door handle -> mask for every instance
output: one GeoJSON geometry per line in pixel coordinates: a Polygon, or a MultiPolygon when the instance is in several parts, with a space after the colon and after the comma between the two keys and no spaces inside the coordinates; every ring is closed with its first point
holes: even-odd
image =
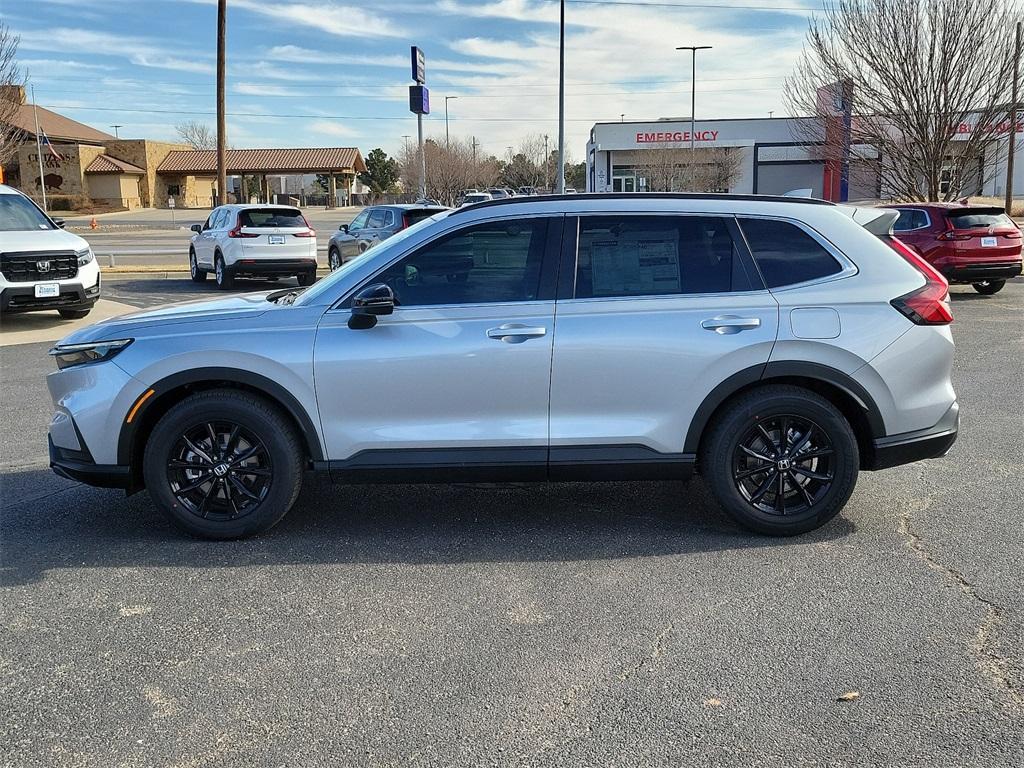
{"type": "Polygon", "coordinates": [[[507,343],[521,343],[530,338],[542,337],[546,335],[546,327],[533,327],[512,323],[507,323],[495,328],[488,329],[486,332],[487,337],[493,339],[503,341],[507,343]]]}
{"type": "Polygon", "coordinates": [[[701,321],[701,327],[722,335],[729,335],[738,333],[744,330],[753,329],[760,327],[761,322],[759,318],[745,318],[732,315],[725,315],[717,317],[701,321]]]}

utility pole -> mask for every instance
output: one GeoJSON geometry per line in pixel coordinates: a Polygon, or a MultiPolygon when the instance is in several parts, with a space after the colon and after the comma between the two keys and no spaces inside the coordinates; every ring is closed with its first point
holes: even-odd
{"type": "Polygon", "coordinates": [[[39,125],[36,98],[34,94],[34,84],[31,90],[32,103],[35,121],[37,150],[37,157],[39,172],[39,187],[41,194],[43,206],[43,211],[47,212],[47,201],[45,187],[40,136],[40,129],[39,125]]]}
{"type": "Polygon", "coordinates": [[[115,130],[115,139],[119,139],[118,129],[124,126],[121,124],[115,124],[113,125],[109,126],[115,130]]]}
{"type": "Polygon", "coordinates": [[[450,148],[449,129],[449,125],[448,104],[449,100],[455,99],[459,98],[456,96],[444,96],[445,104],[445,117],[446,139],[446,149],[450,148]]]}
{"type": "Polygon", "coordinates": [[[690,136],[691,162],[693,163],[695,147],[695,83],[696,79],[695,70],[695,56],[697,50],[709,50],[713,46],[679,46],[675,50],[691,50],[691,125],[690,136]]]}
{"type": "Polygon", "coordinates": [[[560,1],[560,35],[559,58],[559,109],[558,164],[555,194],[564,194],[565,187],[564,164],[565,160],[564,145],[564,124],[565,120],[564,107],[565,86],[564,79],[565,35],[565,0],[560,1]]]}
{"type": "Polygon", "coordinates": [[[223,204],[227,202],[226,192],[227,188],[225,97],[226,63],[226,22],[227,0],[218,0],[216,88],[217,114],[217,176],[218,204],[223,204]]]}
{"type": "Polygon", "coordinates": [[[1011,211],[1013,199],[1013,181],[1017,132],[1017,115],[1019,107],[1019,64],[1022,54],[1022,21],[1017,21],[1016,26],[1015,49],[1010,112],[1009,144],[1008,148],[1005,208],[1007,215],[1011,215],[1011,211]]]}
{"type": "Polygon", "coordinates": [[[472,155],[474,167],[476,165],[477,159],[477,148],[479,145],[474,135],[472,138],[472,155]]]}
{"type": "Polygon", "coordinates": [[[544,136],[545,145],[543,162],[544,168],[544,184],[545,190],[550,190],[549,181],[549,165],[550,155],[548,145],[549,137],[546,133],[544,136]]]}

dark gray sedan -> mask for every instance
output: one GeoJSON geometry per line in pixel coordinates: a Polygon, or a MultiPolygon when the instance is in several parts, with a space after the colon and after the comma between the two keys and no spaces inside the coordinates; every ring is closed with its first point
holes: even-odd
{"type": "Polygon", "coordinates": [[[397,204],[368,207],[361,211],[350,224],[340,226],[337,232],[332,235],[328,247],[328,261],[331,271],[335,270],[343,263],[359,255],[374,245],[386,239],[397,232],[441,211],[446,210],[444,206],[397,204]]]}

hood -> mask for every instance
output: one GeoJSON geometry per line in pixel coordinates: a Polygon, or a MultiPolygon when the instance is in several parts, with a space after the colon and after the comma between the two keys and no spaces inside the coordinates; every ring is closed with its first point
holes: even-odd
{"type": "Polygon", "coordinates": [[[268,311],[284,308],[267,300],[267,296],[277,291],[267,291],[258,293],[230,296],[212,300],[202,299],[172,304],[113,317],[74,332],[60,341],[60,345],[122,338],[144,332],[151,333],[169,325],[225,320],[236,322],[261,315],[268,311]]]}
{"type": "Polygon", "coordinates": [[[89,248],[88,242],[80,237],[62,229],[48,230],[4,231],[0,234],[1,245],[0,250],[7,253],[50,251],[80,251],[89,248]]]}

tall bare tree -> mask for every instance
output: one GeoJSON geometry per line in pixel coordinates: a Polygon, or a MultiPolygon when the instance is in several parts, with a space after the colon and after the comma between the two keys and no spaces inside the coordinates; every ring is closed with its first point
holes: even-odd
{"type": "Polygon", "coordinates": [[[22,140],[22,131],[12,121],[15,114],[20,110],[21,104],[19,96],[25,84],[25,79],[16,61],[17,50],[20,38],[12,33],[7,25],[0,19],[0,164],[10,161],[15,154],[22,140]]]}
{"type": "Polygon", "coordinates": [[[1004,130],[1013,56],[1012,22],[1022,15],[1021,0],[825,0],[823,13],[811,17],[804,48],[794,72],[785,85],[785,99],[792,114],[813,116],[820,119],[798,122],[797,139],[820,146],[826,160],[839,160],[848,145],[866,145],[874,149],[861,152],[862,158],[880,154],[880,161],[854,164],[874,169],[883,190],[893,197],[912,200],[948,200],[978,191],[982,184],[981,167],[994,172],[992,140],[1004,130]],[[850,101],[852,119],[848,129],[831,98],[838,92],[850,101]],[[819,89],[839,83],[831,92],[819,89]]]}
{"type": "MultiPolygon", "coordinates": [[[[424,143],[427,165],[427,196],[448,205],[455,205],[462,190],[472,187],[490,186],[496,183],[498,172],[497,165],[493,158],[476,157],[470,140],[451,137],[447,145],[444,140],[427,139],[424,143]]],[[[417,194],[420,167],[418,147],[409,145],[398,155],[402,185],[409,197],[417,194]]]]}
{"type": "Polygon", "coordinates": [[[215,149],[217,145],[216,135],[208,125],[195,121],[186,121],[175,125],[175,129],[180,139],[195,149],[215,149]]]}
{"type": "Polygon", "coordinates": [[[639,153],[636,168],[637,175],[647,181],[643,191],[658,192],[684,191],[691,192],[724,192],[729,190],[737,180],[742,162],[738,149],[726,147],[699,148],[691,151],[688,145],[676,143],[664,143],[639,153]]]}

